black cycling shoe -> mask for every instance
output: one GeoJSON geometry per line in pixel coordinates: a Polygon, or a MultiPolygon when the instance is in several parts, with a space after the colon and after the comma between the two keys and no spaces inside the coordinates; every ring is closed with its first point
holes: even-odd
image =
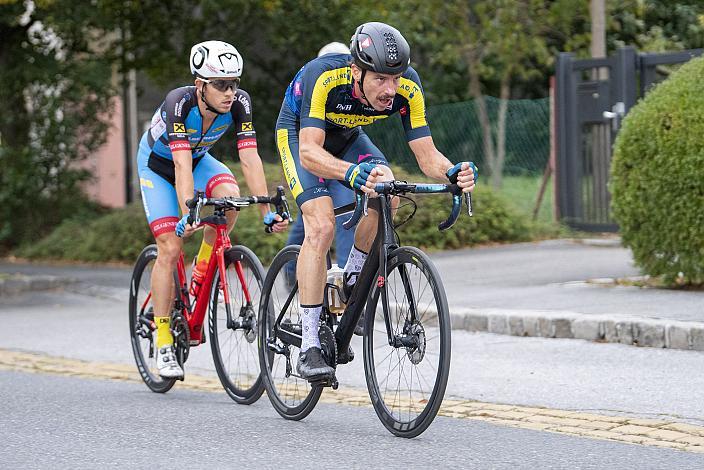
{"type": "Polygon", "coordinates": [[[337,359],[338,364],[345,364],[350,362],[354,360],[355,355],[354,351],[350,345],[348,348],[346,353],[339,353],[337,359]]]}
{"type": "Polygon", "coordinates": [[[335,370],[326,363],[322,355],[321,348],[313,347],[305,351],[300,353],[297,365],[297,373],[303,378],[310,381],[320,380],[326,378],[333,378],[335,370]]]}

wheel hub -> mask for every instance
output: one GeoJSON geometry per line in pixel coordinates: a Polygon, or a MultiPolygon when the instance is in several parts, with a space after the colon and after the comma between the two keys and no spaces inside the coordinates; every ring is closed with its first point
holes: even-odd
{"type": "Polygon", "coordinates": [[[241,313],[242,321],[242,326],[244,333],[244,337],[249,343],[253,343],[257,338],[257,317],[251,304],[243,308],[243,312],[241,313]]]}
{"type": "Polygon", "coordinates": [[[417,365],[423,360],[426,349],[426,337],[424,328],[420,322],[416,321],[415,323],[411,324],[406,333],[410,336],[414,337],[416,345],[415,347],[406,347],[407,355],[412,363],[417,365]]]}

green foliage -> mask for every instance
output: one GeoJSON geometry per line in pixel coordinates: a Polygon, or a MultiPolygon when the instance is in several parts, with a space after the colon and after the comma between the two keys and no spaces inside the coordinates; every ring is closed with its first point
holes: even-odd
{"type": "Polygon", "coordinates": [[[632,249],[636,263],[649,275],[662,276],[671,283],[680,277],[680,282],[701,283],[704,279],[704,141],[704,82],[700,79],[704,74],[704,59],[695,59],[684,65],[667,80],[661,83],[630,111],[624,122],[615,145],[611,174],[610,188],[613,198],[612,206],[614,219],[620,224],[623,242],[632,249]]]}
{"type": "MultiPolygon", "coordinates": [[[[546,233],[537,232],[526,216],[513,209],[506,201],[485,187],[480,187],[474,197],[474,217],[470,219],[464,212],[454,227],[446,232],[439,232],[436,226],[448,216],[451,205],[449,195],[417,195],[418,211],[412,219],[398,230],[403,243],[435,250],[459,248],[481,243],[525,241],[546,233]]],[[[141,205],[133,204],[125,208],[115,210],[104,216],[95,218],[67,220],[61,224],[48,236],[36,243],[27,244],[14,254],[33,259],[56,259],[92,262],[133,262],[144,246],[154,242],[141,205]]],[[[260,213],[252,207],[240,211],[237,223],[231,237],[233,244],[244,244],[253,250],[266,265],[285,244],[287,234],[264,234],[260,213]]],[[[282,180],[281,168],[275,165],[264,165],[271,192],[282,180]]],[[[196,252],[201,238],[200,234],[192,236],[186,245],[186,256],[189,260],[196,252]]],[[[400,169],[394,173],[397,178],[417,182],[428,181],[426,177],[407,173],[400,169]]],[[[399,212],[397,221],[406,219],[410,213],[410,206],[403,206],[399,212]]],[[[297,216],[296,204],[291,202],[292,212],[297,216]]],[[[240,174],[236,165],[233,172],[240,174]]]]}
{"type": "Polygon", "coordinates": [[[0,252],[23,241],[41,236],[67,215],[95,209],[81,192],[81,183],[89,181],[90,173],[80,167],[79,162],[105,142],[106,121],[112,109],[110,99],[115,93],[110,83],[111,69],[108,60],[96,50],[91,22],[83,23],[75,18],[90,18],[91,6],[86,2],[54,1],[48,2],[16,2],[0,5],[0,84],[0,100],[5,110],[0,116],[0,219],[4,220],[0,233],[0,252]]]}

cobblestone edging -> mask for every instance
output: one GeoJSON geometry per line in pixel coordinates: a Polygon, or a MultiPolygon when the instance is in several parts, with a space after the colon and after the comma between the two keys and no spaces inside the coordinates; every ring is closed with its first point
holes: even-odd
{"type": "MultiPolygon", "coordinates": [[[[488,403],[467,400],[445,399],[438,415],[454,418],[479,420],[500,425],[565,434],[582,437],[665,448],[671,448],[689,452],[704,453],[704,426],[700,426],[663,419],[657,420],[604,415],[546,408],[488,403]]],[[[26,372],[55,374],[86,378],[119,380],[137,382],[141,381],[135,366],[111,363],[95,363],[40,354],[4,350],[0,349],[0,369],[26,372]]],[[[367,391],[363,389],[352,389],[343,387],[336,391],[327,388],[321,398],[321,402],[354,406],[371,406],[367,391]]],[[[189,389],[222,393],[222,386],[217,378],[188,374],[184,382],[176,385],[189,389]]]]}
{"type": "Polygon", "coordinates": [[[581,314],[573,312],[493,309],[462,309],[452,308],[451,313],[452,328],[470,331],[485,332],[507,335],[553,338],[565,338],[651,347],[704,351],[704,322],[692,322],[658,319],[625,315],[611,315],[581,314]]]}
{"type": "Polygon", "coordinates": [[[35,275],[29,276],[18,274],[12,274],[12,275],[0,277],[0,297],[20,294],[24,292],[46,290],[60,288],[77,282],[77,280],[72,278],[67,278],[48,275],[35,275]]]}

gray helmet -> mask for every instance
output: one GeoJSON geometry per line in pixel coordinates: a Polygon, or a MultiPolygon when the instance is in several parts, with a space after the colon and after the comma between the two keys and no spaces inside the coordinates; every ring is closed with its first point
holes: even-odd
{"type": "Polygon", "coordinates": [[[363,69],[385,74],[397,74],[405,72],[410,62],[410,47],[405,39],[398,30],[384,23],[376,22],[369,22],[361,25],[357,28],[354,35],[351,39],[351,44],[350,48],[354,63],[359,67],[363,69]]]}

